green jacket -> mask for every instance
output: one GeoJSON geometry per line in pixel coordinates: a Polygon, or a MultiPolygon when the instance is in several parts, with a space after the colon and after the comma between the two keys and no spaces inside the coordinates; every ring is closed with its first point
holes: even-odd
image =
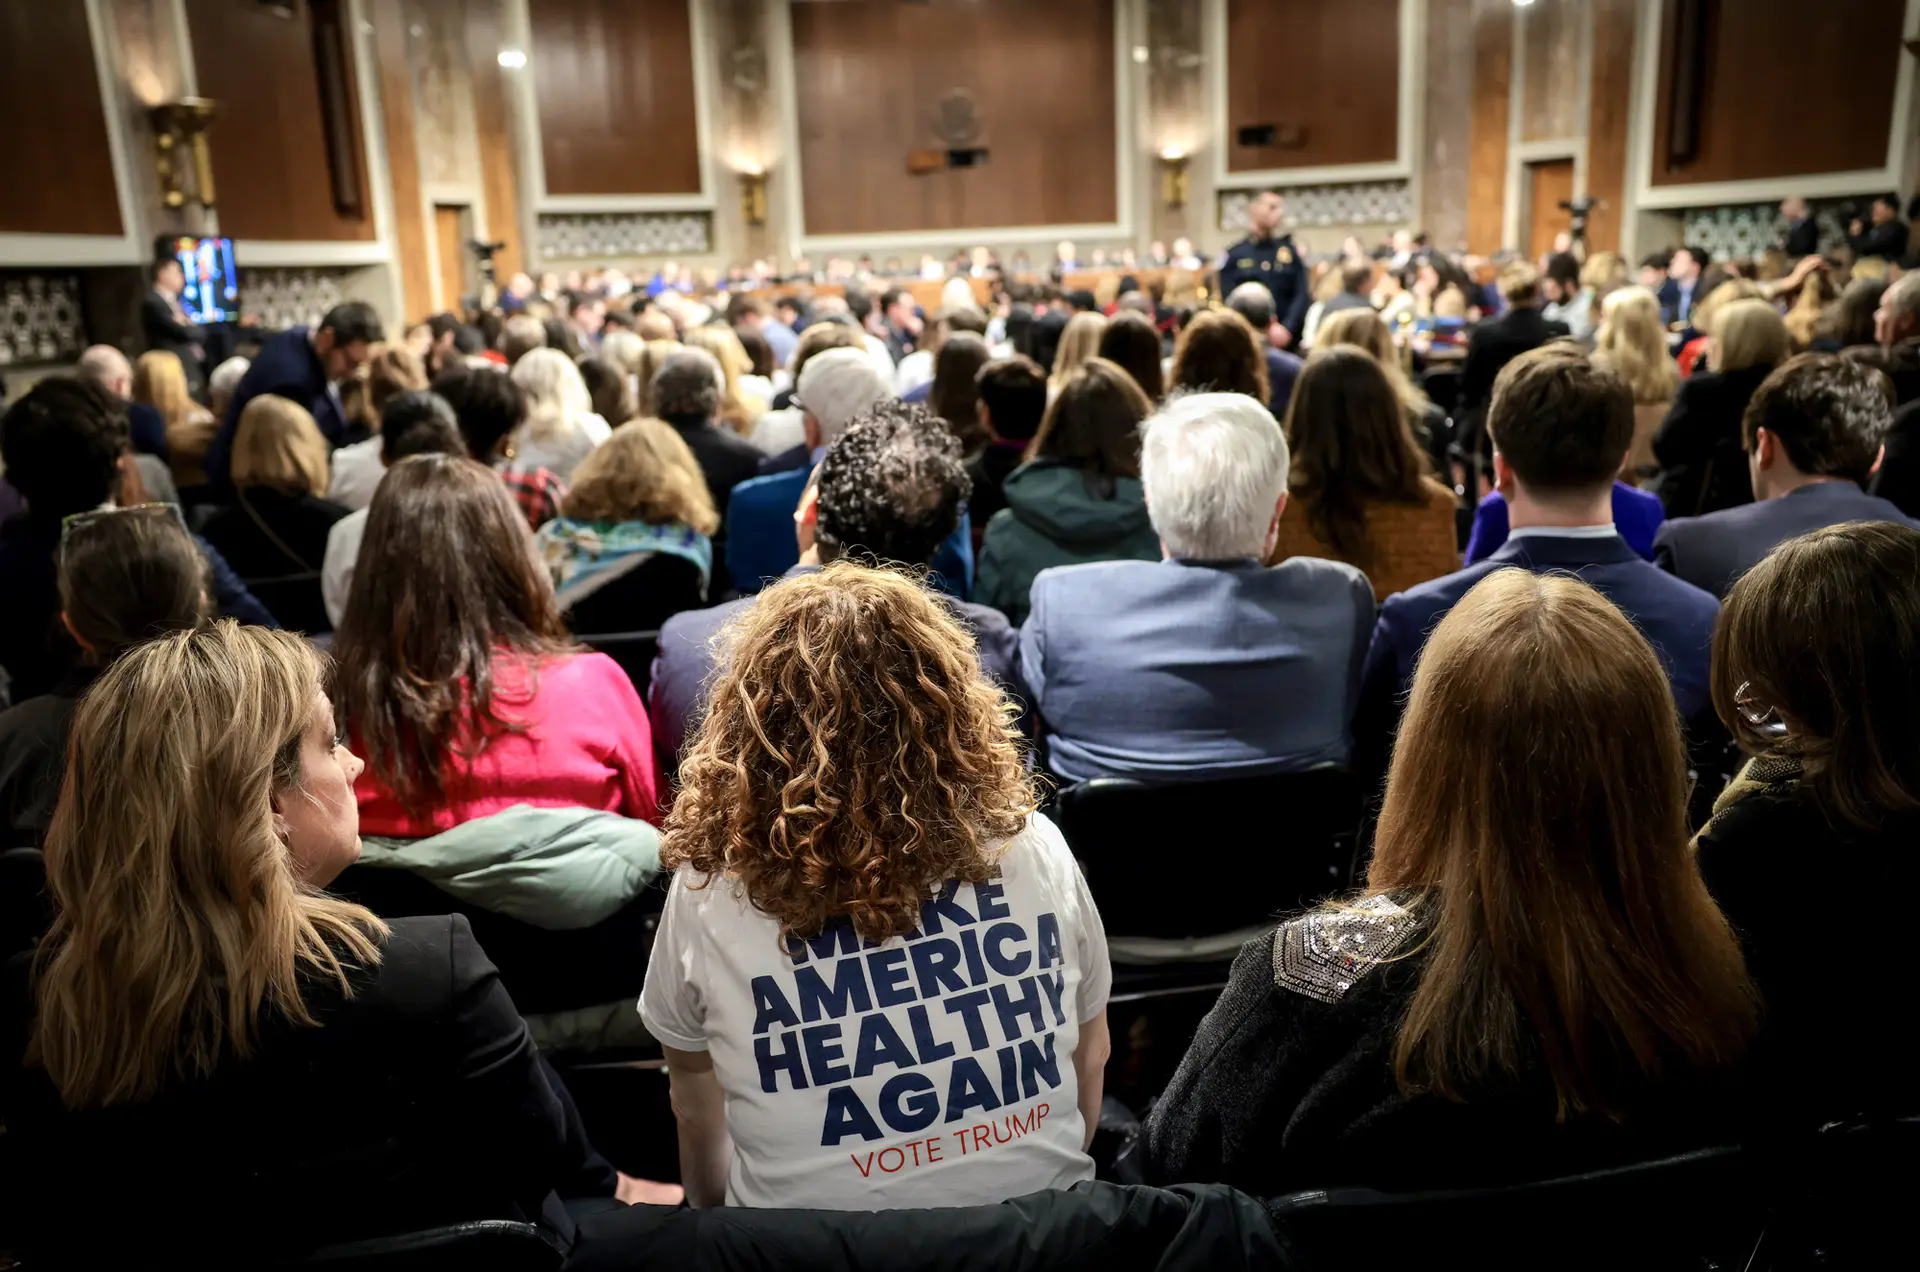
{"type": "MultiPolygon", "coordinates": [[[[550,931],[580,930],[601,923],[629,905],[660,874],[658,830],[649,823],[608,812],[572,807],[546,808],[517,805],[433,836],[415,840],[369,837],[363,839],[360,866],[409,871],[460,901],[550,931]]],[[[631,998],[622,1001],[524,1017],[537,1047],[573,1052],[638,1048],[651,1042],[631,998]]]]}
{"type": "Polygon", "coordinates": [[[1015,626],[1027,616],[1032,581],[1040,571],[1051,567],[1111,560],[1161,560],[1160,540],[1150,524],[1141,481],[1131,478],[1115,478],[1113,498],[1100,498],[1079,469],[1044,459],[1021,466],[1006,478],[1003,488],[1007,507],[995,513],[988,525],[977,567],[972,601],[1001,610],[1015,626]]]}
{"type": "Polygon", "coordinates": [[[517,805],[427,838],[411,840],[365,837],[359,865],[408,870],[463,902],[548,930],[574,930],[590,927],[623,910],[659,873],[659,832],[649,823],[608,812],[574,807],[545,808],[517,805]]]}

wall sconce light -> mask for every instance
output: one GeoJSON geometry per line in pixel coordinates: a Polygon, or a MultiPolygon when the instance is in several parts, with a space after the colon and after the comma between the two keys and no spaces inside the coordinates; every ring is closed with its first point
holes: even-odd
{"type": "Polygon", "coordinates": [[[1162,201],[1168,209],[1184,208],[1188,200],[1189,190],[1189,157],[1182,149],[1171,147],[1163,149],[1159,157],[1161,164],[1161,187],[1162,201]]]}
{"type": "Polygon", "coordinates": [[[218,111],[217,103],[209,99],[193,97],[151,107],[149,114],[154,131],[156,169],[164,205],[172,210],[184,206],[188,198],[183,182],[190,157],[193,173],[194,199],[204,207],[212,208],[217,200],[206,133],[218,111]]]}
{"type": "Polygon", "coordinates": [[[764,169],[757,167],[739,169],[737,174],[740,184],[741,212],[743,221],[749,226],[756,227],[765,226],[768,216],[767,193],[767,176],[764,169]]]}

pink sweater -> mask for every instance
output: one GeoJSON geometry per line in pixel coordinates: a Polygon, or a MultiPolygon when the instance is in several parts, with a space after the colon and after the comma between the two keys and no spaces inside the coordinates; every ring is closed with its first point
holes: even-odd
{"type": "Polygon", "coordinates": [[[497,736],[474,758],[450,753],[445,766],[447,798],[425,821],[409,816],[369,766],[356,782],[361,834],[409,838],[426,837],[515,805],[595,808],[649,821],[656,819],[658,777],[647,712],[626,675],[610,658],[596,652],[549,659],[539,667],[536,692],[528,699],[525,674],[504,658],[496,663],[495,705],[500,716],[526,725],[525,731],[497,736]]]}

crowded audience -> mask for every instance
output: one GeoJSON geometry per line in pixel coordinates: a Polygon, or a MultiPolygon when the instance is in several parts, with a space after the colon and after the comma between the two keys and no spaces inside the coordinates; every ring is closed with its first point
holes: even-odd
{"type": "Polygon", "coordinates": [[[1920,808],[1920,274],[1897,199],[1781,204],[1779,244],[1740,258],[1681,241],[1633,261],[1567,232],[1537,256],[1446,251],[1410,226],[1376,244],[1290,229],[1280,191],[1247,199],[1247,237],[1207,260],[1188,242],[937,255],[534,271],[397,327],[357,301],[210,359],[164,261],[141,308],[145,352],[96,344],[1,413],[0,813],[46,884],[8,904],[0,1105],[10,1248],[120,1267],[210,1194],[235,1216],[214,1244],[274,1266],[323,1244],[485,1218],[521,1220],[611,1267],[631,1207],[879,1211],[992,1204],[1111,1178],[1245,1190],[1466,1188],[1547,1179],[1913,1111],[1897,1053],[1871,1031],[1895,995],[1897,924],[1866,923],[1863,970],[1836,978],[1804,951],[1805,898],[1861,877],[1903,895],[1920,808]],[[1312,817],[1336,823],[1339,862],[1310,897],[1253,899],[1261,931],[1193,932],[1174,963],[1108,931],[1099,908],[1192,880],[1126,878],[1072,808],[1116,791],[1183,810],[1196,844],[1230,836],[1290,854],[1312,817]],[[97,1220],[102,1163],[148,1162],[169,1154],[97,1220]],[[1342,780],[1330,811],[1290,806],[1303,773],[1342,780]],[[1252,828],[1218,811],[1230,790],[1272,812],[1252,828]],[[595,1070],[643,1079],[608,1109],[595,1070]]]}

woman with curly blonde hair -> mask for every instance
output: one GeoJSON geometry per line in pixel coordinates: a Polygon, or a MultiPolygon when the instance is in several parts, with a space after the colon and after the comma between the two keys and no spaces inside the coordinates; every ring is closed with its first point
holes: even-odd
{"type": "Polygon", "coordinates": [[[682,790],[666,823],[661,864],[678,870],[663,915],[639,1012],[666,1049],[685,1185],[692,1204],[861,1209],[978,1204],[1087,1180],[1107,1049],[1106,1002],[1111,976],[1099,915],[1063,839],[1035,805],[1008,702],[980,670],[972,641],[947,604],[907,575],[839,561],[773,585],[730,628],[704,721],[682,757],[682,790]]]}
{"type": "Polygon", "coordinates": [[[554,578],[556,601],[573,631],[602,633],[656,630],[673,614],[705,605],[712,568],[712,536],[720,524],[703,476],[690,448],[673,428],[655,418],[624,423],[580,465],[559,516],[541,527],[535,538],[554,578]]]}

